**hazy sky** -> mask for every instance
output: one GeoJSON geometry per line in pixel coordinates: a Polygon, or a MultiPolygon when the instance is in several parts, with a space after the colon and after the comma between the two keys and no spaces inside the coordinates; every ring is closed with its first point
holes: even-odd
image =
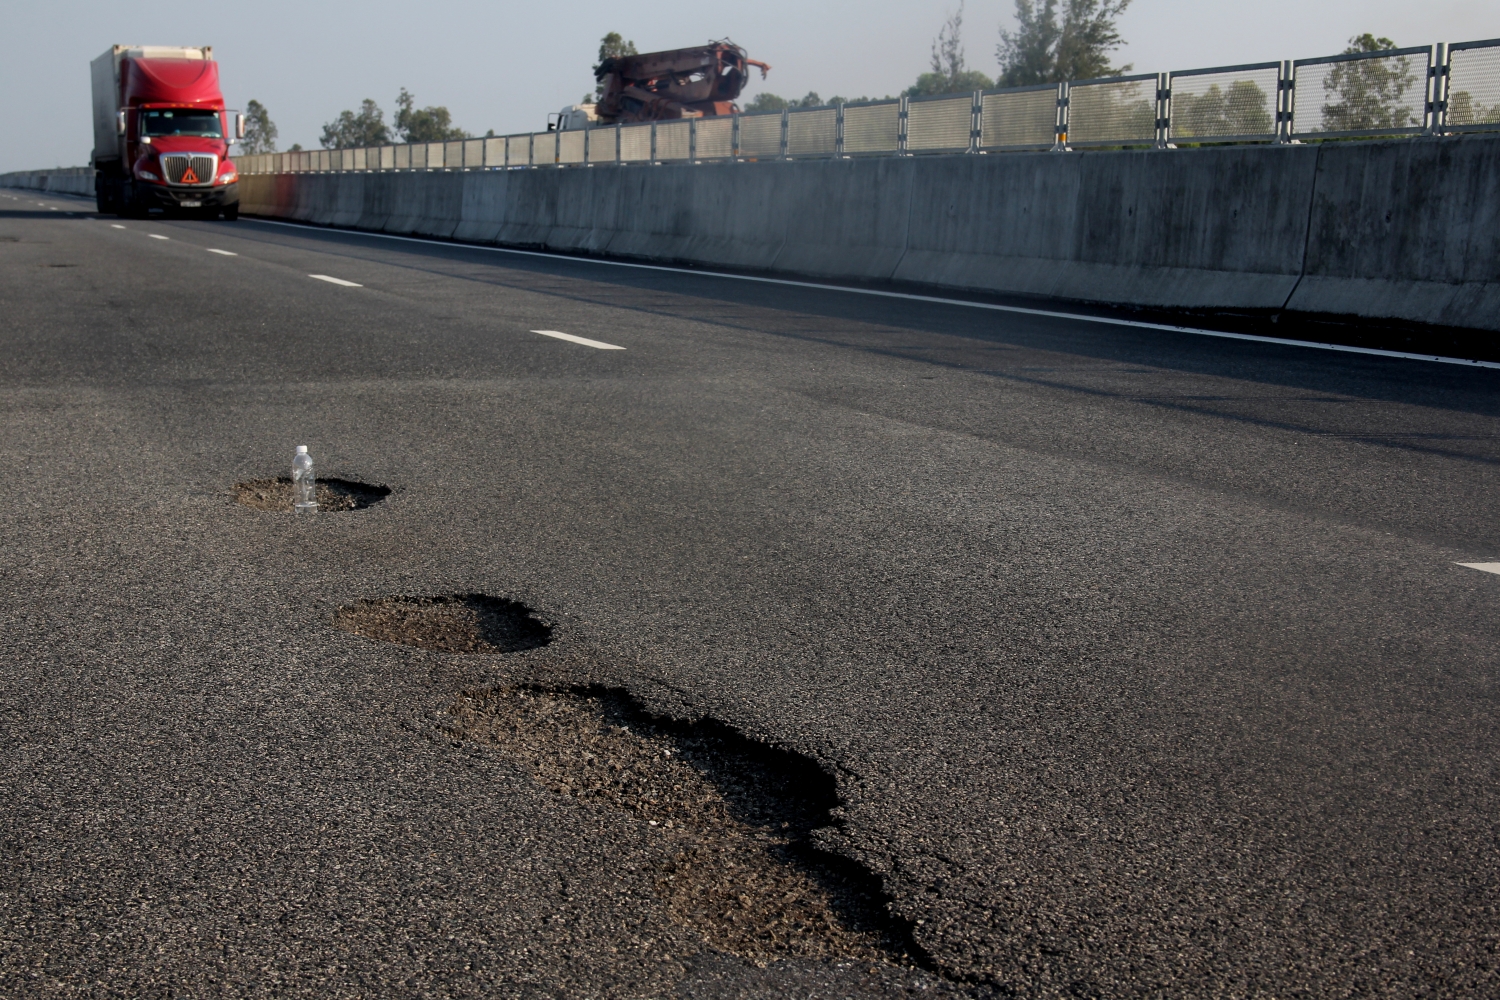
{"type": "MultiPolygon", "coordinates": [[[[247,4],[127,4],[114,0],[53,0],[48,3],[12,3],[0,17],[8,42],[0,70],[6,100],[0,103],[0,171],[86,163],[92,146],[88,62],[112,44],[214,45],[228,102],[239,109],[252,97],[266,105],[280,130],[281,146],[316,147],[322,124],[369,96],[390,112],[400,87],[411,90],[421,105],[446,104],[462,129],[502,134],[545,129],[546,115],[590,91],[600,35],[617,29],[644,51],[688,46],[728,36],[774,67],[763,88],[791,97],[815,90],[825,97],[896,94],[927,68],[932,38],[956,3],[885,0],[763,0],[662,4],[567,0],[522,3],[462,1],[434,4],[260,0],[247,4]]],[[[1127,45],[1116,58],[1150,72],[1335,53],[1354,32],[1371,31],[1410,45],[1500,36],[1500,0],[1135,0],[1120,23],[1127,45]]],[[[1013,0],[968,0],[964,40],[970,67],[995,75],[998,28],[1012,23],[1013,0]]]]}

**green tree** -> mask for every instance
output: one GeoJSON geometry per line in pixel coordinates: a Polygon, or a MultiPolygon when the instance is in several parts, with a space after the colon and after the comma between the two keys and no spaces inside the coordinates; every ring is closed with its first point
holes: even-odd
{"type": "Polygon", "coordinates": [[[415,109],[414,97],[403,87],[396,101],[397,109],[394,121],[395,131],[398,141],[408,143],[436,142],[471,138],[471,134],[453,126],[449,110],[442,106],[431,106],[421,109],[415,109]]]}
{"type": "Polygon", "coordinates": [[[1111,65],[1110,54],[1125,42],[1117,29],[1117,20],[1129,5],[1130,0],[1061,0],[1061,16],[1059,20],[1059,0],[1015,0],[1017,28],[1014,32],[1001,29],[1001,40],[996,52],[1001,70],[998,82],[1002,88],[1124,75],[1133,68],[1130,64],[1118,67],[1111,65]]]}
{"type": "Polygon", "coordinates": [[[816,91],[811,91],[802,98],[789,100],[768,92],[761,92],[742,109],[747,113],[780,111],[784,109],[800,109],[822,107],[840,103],[842,99],[836,98],[825,103],[816,91]]]}
{"type": "Polygon", "coordinates": [[[275,153],[278,132],[265,107],[259,101],[252,99],[246,104],[245,119],[245,138],[239,141],[243,152],[247,154],[275,153]]]}
{"type": "MultiPolygon", "coordinates": [[[[598,55],[599,63],[593,67],[596,77],[605,63],[609,60],[625,56],[631,56],[639,54],[634,42],[625,40],[619,32],[611,32],[602,37],[598,55]]],[[[602,81],[596,84],[594,97],[595,101],[603,97],[604,85],[602,81]]]]}
{"type": "MultiPolygon", "coordinates": [[[[1324,131],[1355,131],[1402,128],[1420,124],[1414,113],[1402,100],[1417,81],[1408,57],[1395,57],[1334,63],[1322,85],[1329,96],[1322,108],[1322,127],[1324,131]]],[[[1395,41],[1365,33],[1351,38],[1345,54],[1373,53],[1396,48],[1395,41]]]]}
{"type": "Polygon", "coordinates": [[[961,2],[958,10],[950,15],[933,42],[930,61],[931,71],[920,75],[915,84],[904,92],[906,96],[924,96],[940,94],[961,93],[992,88],[995,83],[982,73],[967,68],[961,37],[964,6],[961,2]]]}
{"type": "Polygon", "coordinates": [[[1231,81],[1226,92],[1216,82],[1201,94],[1193,94],[1179,88],[1172,101],[1172,132],[1174,137],[1187,138],[1238,135],[1263,135],[1272,132],[1273,122],[1268,95],[1252,80],[1231,81]]]}
{"type": "Polygon", "coordinates": [[[324,148],[353,148],[383,145],[390,142],[390,133],[383,119],[383,113],[373,100],[365,98],[358,113],[348,110],[343,111],[334,122],[325,124],[320,142],[324,148]]]}
{"type": "Polygon", "coordinates": [[[1481,103],[1474,100],[1472,93],[1465,91],[1456,91],[1449,95],[1446,119],[1447,123],[1455,126],[1500,123],[1500,102],[1488,109],[1481,103]]]}
{"type": "Polygon", "coordinates": [[[755,113],[780,111],[785,109],[790,105],[786,98],[767,92],[760,92],[742,108],[747,113],[755,113]]]}

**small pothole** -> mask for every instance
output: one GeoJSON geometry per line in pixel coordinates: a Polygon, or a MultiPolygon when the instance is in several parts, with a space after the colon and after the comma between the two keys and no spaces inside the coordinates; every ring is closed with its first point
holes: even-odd
{"type": "MultiPolygon", "coordinates": [[[[357,482],[336,478],[318,478],[316,482],[316,497],[320,512],[338,512],[368,508],[388,496],[392,492],[388,487],[357,482]]],[[[235,500],[244,505],[261,511],[290,512],[294,511],[292,481],[290,477],[239,482],[235,487],[235,500]]]]}
{"type": "Polygon", "coordinates": [[[450,707],[447,729],[456,737],[494,744],[528,764],[539,782],[591,812],[626,812],[645,822],[659,862],[646,884],[635,890],[656,897],[650,908],[666,918],[651,930],[664,950],[687,956],[706,946],[760,965],[785,957],[885,962],[908,967],[929,964],[912,939],[909,926],[891,915],[877,877],[864,867],[813,846],[813,830],[832,824],[830,812],[838,803],[834,780],[811,759],[753,741],[717,722],[679,723],[649,715],[623,691],[595,688],[554,691],[520,686],[467,692],[450,707]]]}
{"type": "Polygon", "coordinates": [[[534,617],[530,609],[520,602],[477,594],[427,597],[398,597],[362,600],[336,610],[333,623],[339,628],[372,639],[452,653],[477,654],[498,654],[519,652],[544,646],[551,642],[551,628],[534,617]]]}

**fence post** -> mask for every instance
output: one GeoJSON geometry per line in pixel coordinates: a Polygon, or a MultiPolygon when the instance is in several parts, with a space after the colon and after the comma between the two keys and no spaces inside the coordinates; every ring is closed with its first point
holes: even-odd
{"type": "Polygon", "coordinates": [[[845,104],[842,102],[837,106],[836,117],[835,150],[835,158],[844,158],[844,142],[845,104]]]}
{"type": "Polygon", "coordinates": [[[1067,151],[1069,121],[1070,91],[1068,82],[1059,82],[1057,93],[1055,137],[1053,151],[1067,151]]]}
{"type": "Polygon", "coordinates": [[[650,143],[650,154],[649,161],[651,165],[657,165],[657,123],[653,120],[651,124],[650,143]]]}
{"type": "Polygon", "coordinates": [[[908,155],[908,134],[909,98],[904,96],[899,99],[898,110],[898,124],[897,147],[898,155],[908,155]]]}
{"type": "Polygon", "coordinates": [[[1278,82],[1277,128],[1276,143],[1281,144],[1290,143],[1294,128],[1293,116],[1295,105],[1295,62],[1288,60],[1281,63],[1278,82]]]}
{"type": "Polygon", "coordinates": [[[689,154],[688,161],[690,165],[697,163],[697,129],[698,119],[688,119],[689,125],[689,154]]]}
{"type": "Polygon", "coordinates": [[[617,166],[622,164],[622,127],[621,123],[617,121],[614,126],[614,140],[615,152],[614,161],[617,166]]]}
{"type": "Polygon", "coordinates": [[[1445,127],[1448,105],[1448,91],[1450,63],[1451,58],[1448,43],[1438,43],[1429,56],[1429,75],[1426,135],[1442,135],[1445,127]]]}
{"type": "Polygon", "coordinates": [[[977,153],[981,150],[982,138],[983,90],[975,90],[972,97],[970,139],[968,153],[977,153]]]}
{"type": "Polygon", "coordinates": [[[782,112],[780,128],[779,153],[779,159],[784,160],[788,159],[788,153],[789,145],[788,141],[789,125],[789,108],[783,108],[782,112]]]}
{"type": "Polygon", "coordinates": [[[732,116],[731,155],[731,160],[736,161],[741,157],[741,115],[737,113],[732,116]]]}
{"type": "Polygon", "coordinates": [[[1169,73],[1159,73],[1157,80],[1156,148],[1160,149],[1175,148],[1171,144],[1171,78],[1169,73]]]}

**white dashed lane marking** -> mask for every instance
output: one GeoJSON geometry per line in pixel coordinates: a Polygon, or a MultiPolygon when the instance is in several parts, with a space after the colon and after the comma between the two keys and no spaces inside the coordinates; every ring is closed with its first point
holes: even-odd
{"type": "Polygon", "coordinates": [[[237,256],[236,253],[213,248],[206,248],[208,252],[226,256],[237,256]]]}
{"type": "Polygon", "coordinates": [[[151,238],[161,240],[169,240],[170,238],[163,235],[153,234],[149,234],[151,238]]]}
{"type": "Polygon", "coordinates": [[[111,228],[119,229],[123,230],[127,228],[122,225],[116,224],[111,224],[111,228]]]}
{"type": "Polygon", "coordinates": [[[578,344],[589,347],[604,350],[625,350],[622,346],[614,345],[558,331],[544,330],[532,330],[533,333],[578,344]]]}
{"type": "Polygon", "coordinates": [[[330,276],[318,274],[310,274],[309,277],[341,286],[350,287],[363,287],[362,285],[342,279],[330,276]]]}
{"type": "Polygon", "coordinates": [[[1460,566],[1488,573],[1496,574],[1500,574],[1500,562],[1487,562],[1485,563],[1456,563],[1460,566]]]}

